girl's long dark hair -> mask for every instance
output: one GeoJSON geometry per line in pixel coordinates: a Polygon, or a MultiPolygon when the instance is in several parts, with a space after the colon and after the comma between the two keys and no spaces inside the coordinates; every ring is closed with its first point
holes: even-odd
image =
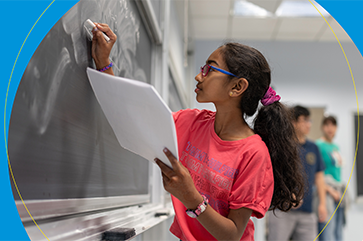
{"type": "MultiPolygon", "coordinates": [[[[299,155],[298,142],[292,122],[292,118],[289,109],[279,102],[276,102],[270,105],[261,107],[255,119],[253,128],[256,134],[259,134],[268,148],[273,166],[274,182],[274,191],[270,209],[272,210],[279,209],[282,211],[288,211],[293,207],[299,205],[302,200],[304,194],[305,180],[304,170],[299,155]]],[[[249,116],[253,116],[257,110],[260,102],[269,87],[271,80],[271,71],[268,63],[264,56],[257,50],[251,47],[237,43],[227,43],[220,47],[225,60],[228,70],[239,77],[247,79],[249,86],[242,96],[240,105],[243,115],[249,116]]]]}

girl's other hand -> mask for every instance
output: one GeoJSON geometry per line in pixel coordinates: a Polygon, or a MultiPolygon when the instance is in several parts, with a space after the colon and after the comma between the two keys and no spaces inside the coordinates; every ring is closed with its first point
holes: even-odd
{"type": "Polygon", "coordinates": [[[100,69],[110,64],[109,56],[112,48],[117,39],[117,37],[112,31],[107,24],[99,23],[95,23],[96,27],[92,30],[93,35],[92,46],[92,56],[95,62],[97,70],[98,69],[100,69]],[[103,36],[102,32],[104,32],[110,39],[111,40],[107,42],[103,36]]]}
{"type": "Polygon", "coordinates": [[[169,150],[165,148],[164,151],[165,154],[168,158],[173,168],[172,169],[157,158],[155,160],[156,164],[160,167],[161,171],[162,171],[163,183],[165,190],[181,201],[187,209],[194,209],[203,201],[203,197],[201,195],[195,187],[193,180],[189,172],[173,155],[169,150]]]}

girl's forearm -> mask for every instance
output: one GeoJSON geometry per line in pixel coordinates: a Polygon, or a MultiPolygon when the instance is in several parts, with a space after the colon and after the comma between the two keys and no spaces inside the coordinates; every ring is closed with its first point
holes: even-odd
{"type": "Polygon", "coordinates": [[[230,210],[230,213],[228,217],[225,217],[216,212],[212,207],[208,205],[207,209],[197,218],[198,220],[204,227],[208,232],[218,240],[240,240],[243,234],[253,210],[246,209],[244,208],[236,210],[230,210]]]}

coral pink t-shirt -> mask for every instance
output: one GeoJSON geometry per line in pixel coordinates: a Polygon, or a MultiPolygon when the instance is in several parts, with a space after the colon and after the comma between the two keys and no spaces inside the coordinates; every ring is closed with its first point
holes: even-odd
{"type": "MultiPolygon", "coordinates": [[[[193,179],[197,190],[208,198],[210,206],[223,216],[227,217],[230,209],[238,209],[243,207],[253,210],[252,215],[260,219],[264,216],[270,205],[273,193],[274,186],[272,165],[267,147],[258,134],[236,141],[225,141],[220,139],[214,130],[215,112],[206,110],[188,109],[173,113],[175,122],[178,141],[179,157],[180,162],[188,169],[193,179]]],[[[183,241],[204,240],[216,240],[199,222],[197,219],[190,218],[186,213],[186,208],[178,199],[172,196],[173,203],[176,215],[170,229],[172,233],[183,241]]],[[[253,223],[250,219],[241,240],[254,240],[254,227],[253,223]]]]}

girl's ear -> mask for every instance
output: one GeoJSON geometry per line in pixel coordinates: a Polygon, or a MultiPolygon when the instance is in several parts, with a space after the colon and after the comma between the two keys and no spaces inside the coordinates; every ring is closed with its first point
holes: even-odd
{"type": "Polygon", "coordinates": [[[247,80],[248,79],[242,78],[238,78],[240,79],[236,80],[232,88],[233,95],[234,97],[241,96],[247,89],[249,84],[247,80]]]}

